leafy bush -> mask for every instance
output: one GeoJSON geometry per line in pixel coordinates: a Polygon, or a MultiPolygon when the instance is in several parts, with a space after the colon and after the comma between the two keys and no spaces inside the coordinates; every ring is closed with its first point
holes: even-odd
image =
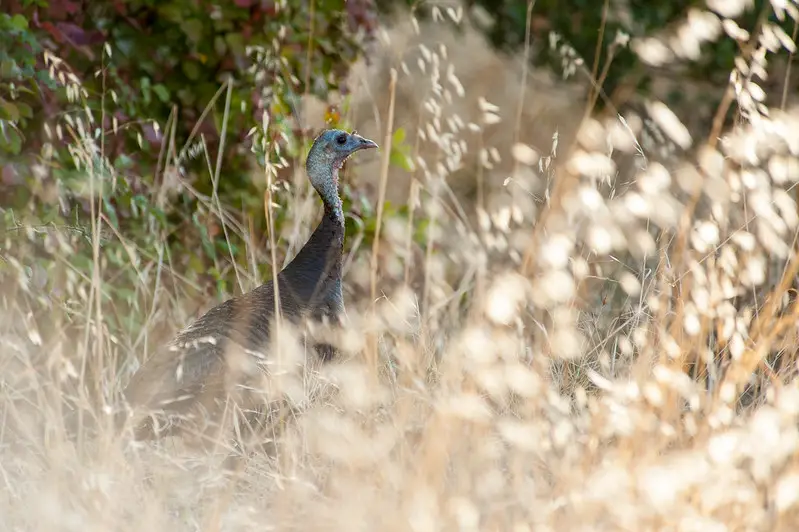
{"type": "Polygon", "coordinates": [[[47,77],[36,69],[36,60],[41,48],[38,41],[29,29],[28,20],[20,14],[11,15],[7,13],[0,13],[0,152],[9,155],[19,154],[22,149],[24,136],[23,132],[33,116],[33,110],[29,101],[35,92],[37,81],[47,83],[47,77]]]}
{"type": "MultiPolygon", "coordinates": [[[[95,259],[92,239],[77,237],[102,216],[109,230],[120,236],[102,241],[103,267],[117,272],[117,280],[104,293],[114,330],[135,331],[144,318],[136,288],[141,276],[128,266],[137,254],[152,259],[165,253],[172,267],[182,271],[202,289],[223,296],[235,290],[235,267],[249,264],[241,225],[250,221],[253,234],[264,234],[264,180],[252,163],[253,125],[270,124],[262,133],[283,147],[269,152],[272,160],[259,163],[277,165],[281,182],[310,139],[293,121],[298,94],[313,94],[325,100],[331,90],[347,93],[345,81],[349,68],[362,53],[376,26],[369,1],[192,1],[188,0],[105,2],[73,0],[12,0],[0,20],[0,160],[3,166],[0,196],[3,228],[18,236],[24,228],[37,228],[42,238],[31,241],[11,237],[4,253],[17,255],[33,243],[45,271],[54,266],[46,241],[54,231],[70,231],[71,264],[78,271],[89,271],[95,259]],[[226,215],[239,229],[224,234],[217,217],[220,205],[233,206],[241,215],[226,215]]],[[[285,187],[276,187],[277,201],[290,194],[285,187]]],[[[259,275],[268,275],[266,261],[259,261],[259,275]]],[[[282,228],[282,214],[277,212],[276,229],[282,228]]]]}
{"type": "MultiPolygon", "coordinates": [[[[250,66],[248,47],[263,47],[275,52],[266,71],[259,71],[258,88],[241,83],[234,92],[230,127],[239,134],[246,132],[254,116],[257,120],[265,102],[259,89],[271,87],[274,79],[282,77],[294,91],[312,93],[324,98],[330,89],[340,89],[349,66],[360,54],[363,42],[361,35],[371,36],[375,22],[369,17],[368,3],[336,1],[320,3],[308,16],[309,2],[282,2],[243,0],[216,2],[197,2],[182,0],[155,2],[150,0],[104,3],[68,0],[10,2],[12,18],[22,31],[28,28],[24,21],[31,21],[36,31],[23,34],[31,47],[39,49],[41,42],[56,56],[64,60],[91,94],[101,94],[104,85],[115,87],[119,105],[113,114],[121,123],[128,120],[153,119],[164,124],[173,104],[180,105],[178,138],[184,138],[224,80],[250,66]],[[96,76],[101,46],[105,42],[114,50],[113,59],[103,65],[105,77],[96,76]]],[[[214,135],[214,122],[202,125],[205,135],[214,135]]],[[[30,69],[30,55],[26,60],[30,69]]]]}

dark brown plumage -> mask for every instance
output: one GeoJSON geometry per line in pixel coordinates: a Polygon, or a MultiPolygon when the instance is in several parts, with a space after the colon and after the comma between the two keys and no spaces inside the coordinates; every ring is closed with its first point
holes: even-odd
{"type": "MultiPolygon", "coordinates": [[[[131,412],[136,438],[143,439],[168,434],[185,427],[186,421],[211,422],[211,427],[193,425],[194,430],[204,434],[210,428],[218,428],[223,411],[231,398],[240,408],[247,409],[245,397],[249,379],[257,380],[261,375],[240,371],[239,357],[244,357],[252,369],[265,356],[274,312],[274,281],[270,280],[252,291],[227,301],[213,308],[177,336],[170,345],[159,351],[136,373],[124,393],[131,412]]],[[[338,189],[338,171],[347,157],[358,150],[378,147],[373,141],[338,130],[327,130],[316,138],[306,161],[306,168],[311,182],[324,202],[324,213],[321,221],[306,244],[295,257],[277,276],[281,314],[284,319],[298,323],[303,318],[337,320],[344,309],[341,287],[341,273],[344,236],[344,219],[338,189]]],[[[331,346],[322,344],[314,346],[322,359],[329,359],[334,352],[331,346]]]]}

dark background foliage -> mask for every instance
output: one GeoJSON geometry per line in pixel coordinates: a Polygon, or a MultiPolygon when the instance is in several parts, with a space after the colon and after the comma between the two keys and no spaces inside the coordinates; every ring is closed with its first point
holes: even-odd
{"type": "MultiPolygon", "coordinates": [[[[87,164],[104,183],[103,210],[109,224],[146,258],[152,259],[165,241],[171,266],[219,297],[237,290],[229,257],[247,263],[242,233],[223,238],[209,199],[216,192],[221,204],[242,210],[241,223],[252,223],[253,235],[264,235],[263,206],[264,177],[251,163],[252,127],[262,124],[265,111],[271,117],[266,135],[283,143],[282,155],[292,159],[300,153],[308,132],[298,130],[292,118],[296,96],[307,92],[324,99],[332,89],[346,94],[345,80],[350,66],[360,57],[376,29],[376,14],[369,0],[274,1],[139,0],[100,2],[77,0],[9,0],[0,16],[0,209],[4,238],[0,255],[25,256],[23,247],[43,260],[36,266],[48,271],[56,260],[47,243],[55,230],[76,247],[73,266],[80,271],[91,271],[91,243],[87,235],[92,208],[87,191],[87,164]],[[78,166],[73,148],[82,131],[103,146],[102,156],[78,166]],[[221,165],[224,171],[215,191],[208,176],[209,159],[214,167],[224,121],[227,140],[221,165]],[[174,163],[191,192],[168,195],[166,161],[174,163]],[[233,85],[228,106],[224,89],[227,80],[233,85]],[[163,146],[171,146],[173,153],[163,153],[163,146]]],[[[102,242],[108,268],[118,268],[120,277],[106,296],[114,316],[131,321],[141,297],[132,290],[136,278],[124,279],[131,257],[115,238],[102,242]]],[[[52,275],[45,275],[44,293],[56,284],[52,275]]],[[[133,321],[116,325],[135,328],[133,321]]]]}
{"type": "MultiPolygon", "coordinates": [[[[691,8],[707,8],[702,0],[676,0],[665,2],[654,2],[643,0],[609,1],[583,0],[534,0],[530,21],[531,60],[534,64],[551,68],[558,73],[562,71],[562,52],[550,46],[550,33],[558,33],[585,61],[587,73],[591,71],[602,27],[601,62],[607,60],[607,48],[621,31],[633,37],[644,37],[669,28],[685,18],[691,8]]],[[[465,0],[465,15],[481,30],[496,49],[509,54],[517,53],[524,48],[529,0],[465,0]],[[477,6],[492,19],[488,23],[475,10],[477,6]]],[[[600,109],[612,100],[615,104],[614,95],[623,85],[625,93],[645,93],[654,75],[664,75],[661,71],[646,68],[631,51],[624,49],[614,57],[602,85],[603,91],[609,97],[596,102],[600,109]]],[[[697,61],[682,65],[673,77],[725,85],[738,50],[730,39],[722,39],[708,46],[708,51],[697,61]]],[[[413,8],[420,17],[429,16],[430,4],[413,0],[398,2],[390,0],[377,0],[378,9],[388,14],[396,14],[402,5],[413,8]]],[[[763,0],[757,0],[755,8],[746,11],[738,23],[744,28],[753,29],[764,4],[763,0]]],[[[670,95],[672,104],[678,104],[682,94],[677,91],[670,95]]],[[[790,34],[793,26],[788,19],[783,27],[790,34]]]]}

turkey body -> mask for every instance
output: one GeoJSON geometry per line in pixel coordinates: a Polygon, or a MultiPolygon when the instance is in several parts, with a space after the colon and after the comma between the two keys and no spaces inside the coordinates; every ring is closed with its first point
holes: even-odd
{"type": "MultiPolygon", "coordinates": [[[[230,383],[227,357],[236,352],[264,353],[269,341],[270,325],[275,313],[275,289],[273,279],[251,291],[214,307],[177,336],[169,346],[159,351],[136,373],[125,391],[126,401],[152,412],[162,411],[161,429],[154,427],[151,419],[136,427],[137,439],[156,437],[156,431],[167,435],[193,416],[215,418],[222,405],[220,400],[231,393],[230,387],[245,383],[230,383]]],[[[337,320],[344,309],[340,278],[344,228],[326,211],[323,219],[305,246],[277,277],[279,302],[282,317],[297,323],[304,318],[337,320]]],[[[315,350],[324,361],[333,356],[333,348],[326,344],[314,344],[315,350]]]]}
{"type": "MultiPolygon", "coordinates": [[[[124,398],[131,409],[135,439],[150,439],[180,432],[189,425],[195,433],[207,434],[208,429],[219,430],[220,420],[232,396],[240,409],[257,408],[246,400],[247,390],[256,386],[264,372],[233,371],[243,360],[251,369],[266,361],[272,322],[275,316],[275,285],[276,281],[281,318],[297,324],[304,320],[337,322],[344,310],[341,277],[344,231],[343,216],[337,190],[337,171],[340,161],[333,158],[329,172],[335,197],[325,179],[311,174],[316,170],[324,176],[324,167],[314,156],[313,147],[307,166],[313,182],[324,202],[324,213],[321,221],[305,245],[288,265],[272,280],[243,295],[228,300],[210,310],[179,334],[171,343],[155,353],[134,375],[124,392],[124,398]]],[[[332,346],[318,343],[313,345],[318,356],[327,361],[335,354],[332,346]]],[[[347,133],[348,142],[354,142],[357,149],[377,147],[372,141],[347,133]]],[[[339,141],[343,138],[341,131],[329,130],[328,136],[339,141]]]]}

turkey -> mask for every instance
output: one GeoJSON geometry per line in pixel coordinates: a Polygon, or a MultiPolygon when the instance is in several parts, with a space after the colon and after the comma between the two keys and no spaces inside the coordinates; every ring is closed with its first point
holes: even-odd
{"type": "MultiPolygon", "coordinates": [[[[127,413],[136,439],[150,439],[185,431],[189,421],[208,423],[205,428],[193,424],[194,433],[203,433],[213,426],[219,429],[223,413],[238,388],[242,387],[240,376],[232,375],[231,356],[262,357],[269,341],[271,322],[275,313],[275,288],[273,279],[249,292],[214,307],[183,331],[167,346],[144,363],[123,392],[128,406],[127,413]]],[[[330,128],[315,138],[306,161],[306,170],[312,185],[323,201],[324,211],[321,221],[305,245],[277,276],[280,313],[284,320],[296,323],[305,318],[312,320],[337,320],[344,310],[341,280],[344,237],[344,215],[338,188],[338,171],[349,156],[358,151],[377,147],[377,143],[353,133],[330,128]]],[[[335,350],[327,344],[315,344],[315,350],[323,360],[329,359],[335,350]]]]}

